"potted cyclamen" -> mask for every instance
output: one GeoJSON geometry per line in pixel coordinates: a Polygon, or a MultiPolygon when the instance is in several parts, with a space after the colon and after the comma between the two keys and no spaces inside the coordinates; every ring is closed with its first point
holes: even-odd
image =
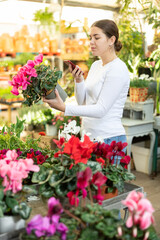
{"type": "Polygon", "coordinates": [[[1,155],[0,166],[0,233],[11,232],[9,231],[17,230],[20,228],[24,227],[25,222],[20,219],[28,219],[30,215],[31,209],[26,202],[22,202],[23,184],[23,179],[27,178],[30,171],[36,172],[39,171],[39,167],[35,165],[31,158],[22,159],[18,159],[18,153],[14,150],[8,150],[5,154],[1,155]]]}
{"type": "Polygon", "coordinates": [[[124,191],[124,182],[129,181],[135,179],[135,176],[127,171],[124,167],[119,164],[113,164],[114,159],[118,156],[121,156],[121,163],[126,165],[130,162],[130,157],[125,155],[125,154],[122,150],[127,144],[117,143],[117,145],[114,141],[111,145],[103,144],[102,145],[96,142],[92,142],[88,136],[84,134],[84,139],[82,140],[75,136],[78,132],[79,128],[76,130],[75,125],[70,123],[63,129],[63,134],[67,139],[66,141],[64,137],[60,137],[60,140],[53,140],[56,144],[58,148],[54,151],[54,157],[51,161],[51,164],[47,165],[47,168],[44,163],[40,168],[39,172],[33,174],[32,181],[34,183],[39,183],[40,185],[39,192],[42,197],[48,198],[54,195],[60,198],[66,198],[68,192],[76,190],[76,180],[77,172],[83,171],[86,167],[90,167],[93,173],[101,172],[107,177],[108,192],[112,192],[116,186],[117,190],[118,188],[119,193],[124,191]],[[72,131],[72,135],[68,134],[72,131]],[[109,182],[112,184],[108,184],[109,182]]]}
{"type": "Polygon", "coordinates": [[[20,68],[17,74],[18,75],[13,76],[12,81],[9,81],[9,84],[13,87],[11,92],[15,95],[19,95],[19,92],[22,92],[23,96],[25,100],[24,103],[25,104],[29,106],[35,103],[36,103],[44,96],[49,99],[55,98],[55,91],[54,93],[55,88],[57,89],[64,102],[67,96],[67,95],[57,82],[62,76],[62,72],[55,69],[53,71],[49,65],[42,64],[43,60],[43,54],[38,54],[40,55],[36,56],[34,60],[29,60],[26,65],[20,68]]]}
{"type": "Polygon", "coordinates": [[[100,187],[106,179],[102,173],[98,172],[92,176],[92,172],[90,168],[86,168],[86,170],[78,173],[77,176],[77,189],[74,194],[72,191],[68,196],[70,199],[71,206],[67,209],[62,206],[59,200],[52,197],[48,200],[48,212],[46,216],[36,215],[27,223],[26,232],[21,235],[21,239],[32,240],[40,239],[47,240],[75,240],[79,239],[84,240],[131,240],[135,239],[140,240],[159,240],[153,225],[154,225],[154,219],[153,214],[154,210],[150,202],[146,199],[144,197],[143,193],[134,191],[130,192],[126,199],[122,201],[122,204],[129,208],[129,216],[126,222],[118,217],[119,211],[118,209],[106,210],[103,206],[93,202],[93,197],[97,200],[101,200],[103,199],[99,192],[100,187]],[[98,188],[97,195],[92,197],[91,187],[95,184],[98,188]],[[81,202],[78,195],[80,191],[82,191],[83,197],[81,202]],[[86,204],[86,198],[89,194],[90,204],[86,204]]]}

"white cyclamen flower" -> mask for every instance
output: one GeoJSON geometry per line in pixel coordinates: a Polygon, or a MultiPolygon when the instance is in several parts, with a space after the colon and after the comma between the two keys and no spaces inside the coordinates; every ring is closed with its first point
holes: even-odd
{"type": "Polygon", "coordinates": [[[76,121],[74,120],[69,123],[67,125],[65,122],[64,127],[64,129],[60,132],[59,130],[59,138],[62,137],[64,137],[67,141],[69,140],[71,136],[70,134],[72,134],[77,135],[80,131],[80,127],[78,126],[76,126],[76,121]]]}

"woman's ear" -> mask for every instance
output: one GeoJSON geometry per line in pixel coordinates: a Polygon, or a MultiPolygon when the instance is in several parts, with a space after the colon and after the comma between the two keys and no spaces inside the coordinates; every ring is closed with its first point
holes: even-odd
{"type": "Polygon", "coordinates": [[[115,41],[116,41],[116,37],[114,36],[113,36],[109,39],[110,41],[110,45],[114,45],[115,41]]]}

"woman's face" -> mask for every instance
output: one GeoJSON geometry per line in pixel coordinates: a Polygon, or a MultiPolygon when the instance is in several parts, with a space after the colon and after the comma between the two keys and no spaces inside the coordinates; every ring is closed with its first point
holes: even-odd
{"type": "Polygon", "coordinates": [[[90,45],[92,53],[95,56],[101,56],[99,57],[103,56],[103,55],[108,53],[109,47],[111,43],[111,42],[110,38],[107,37],[100,28],[93,26],[95,27],[91,27],[90,32],[90,45]]]}

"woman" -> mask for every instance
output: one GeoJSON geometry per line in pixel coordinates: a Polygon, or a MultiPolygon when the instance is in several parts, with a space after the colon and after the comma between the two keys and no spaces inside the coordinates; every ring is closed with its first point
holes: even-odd
{"type": "Polygon", "coordinates": [[[96,140],[98,137],[105,140],[103,141],[109,144],[114,140],[117,142],[126,142],[125,130],[122,125],[121,121],[124,105],[126,100],[129,87],[129,75],[128,70],[124,62],[117,57],[116,52],[120,51],[122,45],[118,39],[119,37],[119,32],[116,24],[111,20],[103,20],[97,21],[91,26],[90,33],[90,45],[93,56],[99,56],[100,60],[95,61],[92,65],[88,74],[86,81],[84,82],[83,73],[77,65],[73,71],[70,65],[69,68],[74,77],[75,83],[75,96],[79,106],[65,105],[59,96],[57,90],[55,91],[56,95],[56,99],[48,100],[44,99],[44,102],[48,103],[51,107],[62,111],[67,116],[82,116],[82,130],[88,134],[89,131],[91,140],[96,140]]]}

